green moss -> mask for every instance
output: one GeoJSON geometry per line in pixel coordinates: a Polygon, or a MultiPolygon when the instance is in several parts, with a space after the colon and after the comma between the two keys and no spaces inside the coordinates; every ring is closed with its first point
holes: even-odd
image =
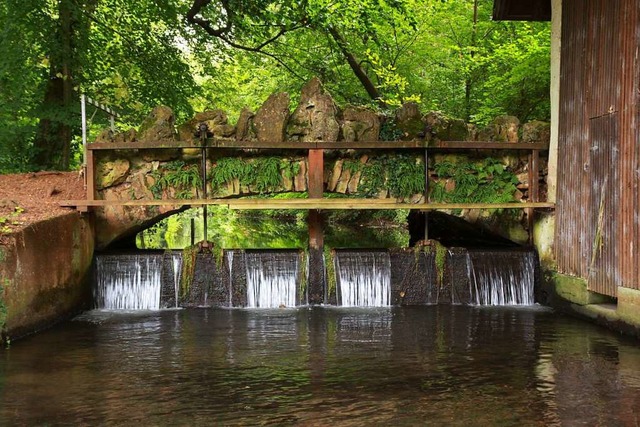
{"type": "Polygon", "coordinates": [[[199,249],[197,245],[196,245],[183,249],[182,254],[182,268],[180,284],[181,298],[185,298],[189,295],[190,289],[194,279],[196,259],[199,249]]]}
{"type": "Polygon", "coordinates": [[[555,289],[556,294],[563,299],[578,305],[598,304],[610,302],[610,298],[593,292],[589,291],[587,282],[585,279],[578,277],[570,276],[558,273],[552,273],[551,279],[552,279],[555,289]]]}
{"type": "Polygon", "coordinates": [[[327,290],[328,297],[335,296],[337,291],[337,278],[336,274],[334,261],[335,255],[335,250],[328,248],[330,247],[325,246],[323,250],[324,258],[324,262],[326,270],[326,274],[327,290]]]}
{"type": "Polygon", "coordinates": [[[302,297],[305,293],[307,289],[308,285],[308,268],[309,254],[308,249],[300,250],[299,278],[300,276],[299,283],[299,297],[302,297]]]}
{"type": "Polygon", "coordinates": [[[0,282],[0,343],[4,342],[4,338],[6,333],[6,323],[8,315],[8,310],[5,301],[5,288],[9,287],[10,283],[9,279],[3,278],[0,282]]]}
{"type": "Polygon", "coordinates": [[[414,246],[415,263],[417,269],[420,253],[428,254],[435,253],[435,266],[437,274],[438,285],[442,286],[444,282],[444,274],[446,266],[446,261],[447,249],[439,242],[435,240],[429,240],[428,243],[429,244],[414,246]]]}

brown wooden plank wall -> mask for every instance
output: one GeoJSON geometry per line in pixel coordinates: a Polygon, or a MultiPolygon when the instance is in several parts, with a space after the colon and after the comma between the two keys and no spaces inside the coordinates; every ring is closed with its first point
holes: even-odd
{"type": "Polygon", "coordinates": [[[558,188],[556,242],[558,269],[562,272],[587,278],[591,290],[616,297],[617,286],[622,285],[638,289],[640,282],[638,263],[633,250],[640,245],[639,227],[638,156],[638,133],[635,128],[638,110],[638,67],[636,53],[639,43],[638,29],[639,3],[633,0],[563,0],[559,141],[558,188]]]}

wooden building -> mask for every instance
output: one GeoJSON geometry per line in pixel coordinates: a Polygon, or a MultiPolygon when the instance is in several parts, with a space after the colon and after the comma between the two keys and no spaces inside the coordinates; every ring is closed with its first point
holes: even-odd
{"type": "Polygon", "coordinates": [[[640,67],[639,59],[640,41],[640,0],[494,0],[494,19],[509,20],[552,20],[552,32],[559,38],[552,45],[552,81],[557,78],[558,84],[552,87],[552,122],[556,135],[551,142],[550,172],[556,167],[557,192],[555,196],[556,208],[555,253],[558,272],[586,279],[588,291],[618,298],[618,305],[633,302],[640,304],[640,295],[628,290],[640,290],[640,266],[637,255],[640,250],[640,146],[637,126],[640,67]]]}

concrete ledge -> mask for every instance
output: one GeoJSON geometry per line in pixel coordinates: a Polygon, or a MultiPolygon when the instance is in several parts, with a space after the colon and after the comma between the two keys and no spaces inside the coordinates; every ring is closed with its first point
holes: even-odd
{"type": "Polygon", "coordinates": [[[640,325],[640,291],[638,290],[622,287],[617,287],[618,301],[617,311],[622,321],[635,325],[640,325]]]}
{"type": "Polygon", "coordinates": [[[587,284],[586,280],[578,277],[570,276],[554,272],[551,272],[551,278],[552,284],[554,287],[554,293],[559,297],[573,304],[584,306],[592,304],[604,304],[609,303],[613,300],[610,297],[592,292],[587,289],[587,284]]]}

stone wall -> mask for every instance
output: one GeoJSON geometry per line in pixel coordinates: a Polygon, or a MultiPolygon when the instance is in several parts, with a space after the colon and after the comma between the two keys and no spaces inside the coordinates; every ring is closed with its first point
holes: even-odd
{"type": "MultiPolygon", "coordinates": [[[[97,141],[164,141],[169,140],[196,141],[202,123],[207,125],[209,136],[219,139],[254,140],[276,144],[283,141],[337,141],[418,140],[431,141],[448,140],[518,142],[549,141],[549,125],[540,121],[521,125],[516,117],[500,116],[482,130],[437,112],[422,113],[414,102],[405,104],[391,116],[361,107],[338,107],[317,78],[303,86],[298,104],[293,112],[289,111],[290,96],[285,93],[272,94],[256,113],[244,108],[235,125],[230,124],[226,112],[219,110],[205,111],[177,127],[170,107],[158,106],[136,131],[132,129],[114,136],[106,130],[97,141]]],[[[118,200],[202,198],[202,185],[200,178],[200,149],[145,150],[97,152],[97,197],[106,200],[118,200]]],[[[325,152],[325,191],[359,197],[385,198],[415,203],[424,201],[424,195],[415,183],[424,186],[424,164],[422,153],[382,153],[347,150],[335,150],[325,152]],[[402,159],[402,164],[393,161],[402,159]]],[[[216,150],[207,152],[207,196],[217,198],[240,197],[258,194],[308,191],[308,163],[303,155],[292,151],[216,150]]],[[[439,199],[432,197],[432,201],[464,201],[456,194],[463,186],[458,177],[443,172],[442,164],[475,168],[485,157],[492,157],[518,181],[506,199],[465,201],[527,201],[528,193],[527,153],[501,150],[473,155],[436,155],[430,160],[429,169],[431,192],[440,191],[439,199]]],[[[134,234],[162,218],[179,210],[182,206],[142,207],[112,207],[96,209],[97,247],[102,248],[117,240],[134,234]]],[[[522,212],[511,218],[473,211],[460,213],[468,221],[477,222],[515,241],[526,243],[528,236],[522,212]]],[[[463,176],[486,174],[486,181],[494,180],[497,169],[490,165],[488,171],[476,170],[463,176]]],[[[543,166],[541,177],[547,172],[543,166]]]]}
{"type": "Polygon", "coordinates": [[[6,322],[3,333],[4,337],[14,338],[34,332],[89,306],[91,293],[89,279],[94,247],[93,226],[87,218],[77,213],[71,213],[36,223],[20,232],[8,236],[11,241],[0,249],[0,279],[5,292],[2,299],[7,311],[6,322]]]}

